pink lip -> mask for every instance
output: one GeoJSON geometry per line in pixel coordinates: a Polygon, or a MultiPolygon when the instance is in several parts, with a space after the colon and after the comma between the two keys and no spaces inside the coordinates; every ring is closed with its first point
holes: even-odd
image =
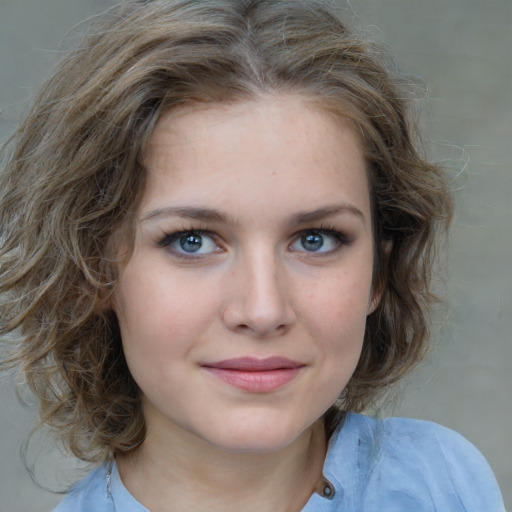
{"type": "Polygon", "coordinates": [[[301,363],[282,357],[273,357],[262,359],[247,357],[219,361],[201,365],[213,375],[222,381],[230,385],[249,392],[258,393],[264,393],[273,391],[283,386],[293,380],[305,365],[301,363]]]}

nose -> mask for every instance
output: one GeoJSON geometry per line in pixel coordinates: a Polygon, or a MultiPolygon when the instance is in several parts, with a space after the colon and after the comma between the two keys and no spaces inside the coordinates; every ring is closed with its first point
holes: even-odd
{"type": "Polygon", "coordinates": [[[291,290],[289,280],[277,257],[268,248],[260,251],[252,251],[250,255],[241,255],[230,269],[229,285],[226,291],[228,295],[223,312],[223,321],[229,329],[259,337],[273,337],[287,332],[295,320],[295,314],[290,300],[291,290]]]}

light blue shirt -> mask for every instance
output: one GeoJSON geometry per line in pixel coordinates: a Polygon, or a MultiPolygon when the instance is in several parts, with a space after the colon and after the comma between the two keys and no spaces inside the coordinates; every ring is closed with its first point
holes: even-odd
{"type": "MultiPolygon", "coordinates": [[[[301,512],[505,512],[503,501],[492,471],[484,458],[472,444],[455,432],[430,422],[397,418],[380,420],[357,414],[349,414],[344,424],[331,437],[323,471],[324,476],[333,485],[331,495],[327,497],[314,493],[301,512]]],[[[115,464],[102,465],[73,487],[54,512],[149,512],[124,487],[115,464]]]]}

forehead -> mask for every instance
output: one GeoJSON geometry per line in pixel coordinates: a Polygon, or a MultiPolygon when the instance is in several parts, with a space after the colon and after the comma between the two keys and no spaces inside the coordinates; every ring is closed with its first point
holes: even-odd
{"type": "Polygon", "coordinates": [[[204,203],[216,206],[234,204],[236,194],[248,210],[268,204],[272,198],[281,202],[282,208],[317,207],[317,203],[359,202],[359,209],[370,210],[366,166],[359,135],[349,120],[337,117],[320,108],[317,103],[298,95],[268,96],[249,101],[223,104],[185,106],[167,112],[160,120],[150,140],[145,157],[145,163],[149,174],[143,209],[155,207],[164,202],[204,203]]]}
{"type": "MultiPolygon", "coordinates": [[[[192,103],[170,109],[158,121],[145,154],[146,162],[154,162],[153,157],[173,151],[173,143],[178,145],[189,144],[198,144],[214,138],[220,149],[231,143],[242,142],[249,139],[255,143],[265,144],[266,147],[289,142],[299,136],[314,137],[317,144],[322,138],[326,140],[325,147],[335,136],[350,137],[353,146],[359,150],[363,150],[358,129],[348,116],[334,112],[332,108],[324,107],[321,99],[303,94],[266,94],[250,100],[219,103],[192,103]],[[288,125],[285,130],[275,137],[276,133],[284,125],[288,125]],[[261,125],[265,125],[265,131],[257,130],[261,125]],[[230,127],[236,128],[234,132],[229,132],[230,127]],[[334,137],[325,138],[330,134],[334,137]]],[[[303,146],[304,152],[313,149],[313,143],[303,146]]],[[[326,149],[323,144],[317,145],[319,150],[326,149]]]]}

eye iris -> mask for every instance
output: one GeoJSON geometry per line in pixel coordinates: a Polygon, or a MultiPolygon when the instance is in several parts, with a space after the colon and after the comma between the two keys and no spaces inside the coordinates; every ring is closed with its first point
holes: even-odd
{"type": "Polygon", "coordinates": [[[323,246],[324,242],[323,238],[320,234],[316,233],[308,233],[301,236],[301,242],[304,248],[309,251],[317,251],[323,246]]]}
{"type": "Polygon", "coordinates": [[[193,234],[189,234],[180,238],[179,242],[182,249],[186,252],[192,253],[197,251],[201,248],[203,243],[200,235],[193,234]]]}

